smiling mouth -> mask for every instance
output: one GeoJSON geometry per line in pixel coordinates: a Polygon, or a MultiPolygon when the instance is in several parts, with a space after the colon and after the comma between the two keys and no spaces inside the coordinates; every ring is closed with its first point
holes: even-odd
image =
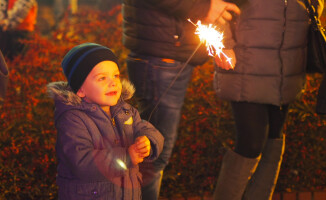
{"type": "Polygon", "coordinates": [[[117,91],[112,91],[105,94],[108,96],[113,96],[117,94],[117,91]]]}

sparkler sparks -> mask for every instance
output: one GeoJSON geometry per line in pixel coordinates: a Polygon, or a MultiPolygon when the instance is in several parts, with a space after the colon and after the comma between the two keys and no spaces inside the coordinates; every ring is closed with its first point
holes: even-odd
{"type": "Polygon", "coordinates": [[[223,39],[223,34],[216,30],[216,26],[214,26],[211,24],[207,25],[203,25],[200,20],[196,23],[198,24],[193,23],[189,18],[188,21],[197,27],[195,34],[199,36],[200,41],[205,44],[206,47],[208,52],[208,55],[213,57],[217,56],[221,59],[221,55],[225,57],[227,62],[233,67],[231,60],[223,51],[224,46],[222,41],[223,39]]]}
{"type": "Polygon", "coordinates": [[[126,165],[122,160],[118,159],[116,161],[122,169],[127,170],[127,166],[126,165]]]}

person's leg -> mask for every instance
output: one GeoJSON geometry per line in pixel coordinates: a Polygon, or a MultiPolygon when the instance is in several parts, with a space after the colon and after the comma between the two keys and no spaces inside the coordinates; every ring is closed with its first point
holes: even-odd
{"type": "MultiPolygon", "coordinates": [[[[9,80],[9,72],[8,67],[6,63],[5,59],[0,49],[0,109],[1,109],[3,104],[5,100],[7,88],[9,80]]],[[[1,39],[1,34],[0,37],[1,39]]]]}
{"type": "Polygon", "coordinates": [[[284,151],[285,137],[284,139],[282,131],[283,129],[283,125],[285,121],[288,110],[288,106],[286,105],[281,107],[270,105],[268,111],[269,109],[269,132],[268,139],[264,148],[261,159],[258,166],[247,187],[243,196],[243,200],[249,200],[253,199],[262,200],[271,200],[276,185],[284,151]]]}
{"type": "Polygon", "coordinates": [[[8,49],[8,45],[9,47],[8,42],[9,38],[8,37],[8,32],[6,31],[2,31],[0,27],[0,49],[2,52],[3,56],[7,57],[10,51],[10,49],[8,49]]]}
{"type": "Polygon", "coordinates": [[[70,8],[72,16],[73,15],[77,13],[78,9],[78,0],[69,0],[70,8]]]}
{"type": "Polygon", "coordinates": [[[255,170],[259,161],[261,152],[264,146],[267,137],[268,123],[268,110],[266,105],[244,102],[231,102],[236,128],[236,140],[234,152],[230,150],[225,154],[223,160],[213,197],[216,200],[240,200],[247,185],[248,181],[255,170]]]}
{"type": "Polygon", "coordinates": [[[279,139],[283,137],[283,127],[287,117],[289,105],[285,105],[281,106],[282,107],[270,105],[269,108],[269,133],[268,138],[271,139],[279,139]]]}
{"type": "Polygon", "coordinates": [[[53,6],[55,19],[56,23],[60,23],[58,22],[63,18],[65,10],[66,10],[67,5],[65,4],[68,4],[63,1],[65,0],[54,0],[54,4],[53,6]]]}
{"type": "Polygon", "coordinates": [[[130,81],[134,84],[136,89],[135,96],[137,100],[140,114],[142,119],[150,121],[162,134],[165,140],[163,150],[158,159],[153,163],[144,163],[140,164],[140,170],[143,175],[142,193],[143,199],[153,200],[158,199],[162,173],[169,161],[177,136],[177,130],[180,118],[180,115],[188,83],[191,77],[193,66],[189,65],[185,67],[181,74],[180,74],[171,88],[167,89],[178,73],[183,66],[182,63],[174,61],[165,61],[159,58],[136,55],[131,54],[127,60],[128,73],[130,81]],[[159,104],[153,112],[153,110],[159,101],[159,104]]]}
{"type": "Polygon", "coordinates": [[[245,157],[254,158],[258,157],[261,153],[264,147],[267,138],[268,128],[269,127],[268,122],[268,106],[264,104],[251,103],[247,102],[231,102],[234,119],[235,120],[236,132],[235,152],[245,157]]]}

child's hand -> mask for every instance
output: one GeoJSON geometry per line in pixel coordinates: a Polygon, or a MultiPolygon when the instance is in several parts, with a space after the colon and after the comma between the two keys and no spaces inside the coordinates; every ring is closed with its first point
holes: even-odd
{"type": "Polygon", "coordinates": [[[134,165],[138,165],[136,164],[143,162],[143,157],[141,157],[137,150],[136,144],[131,145],[128,149],[128,152],[130,156],[132,164],[134,165]]]}
{"type": "Polygon", "coordinates": [[[137,149],[136,149],[139,154],[140,157],[144,158],[149,156],[150,155],[150,151],[151,147],[149,139],[145,136],[139,136],[141,137],[137,137],[135,142],[136,146],[137,149]]]}
{"type": "Polygon", "coordinates": [[[145,157],[149,156],[150,152],[150,143],[149,139],[145,136],[141,136],[137,138],[136,139],[135,143],[131,145],[128,149],[128,152],[130,156],[131,160],[131,162],[135,165],[136,165],[142,162],[145,157]]]}

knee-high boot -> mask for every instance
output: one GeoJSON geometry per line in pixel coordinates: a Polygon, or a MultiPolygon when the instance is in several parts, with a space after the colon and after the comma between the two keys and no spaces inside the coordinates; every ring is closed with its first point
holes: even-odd
{"type": "Polygon", "coordinates": [[[276,185],[284,151],[285,137],[278,139],[268,139],[265,147],[262,153],[261,159],[258,165],[256,170],[248,184],[243,196],[243,200],[271,200],[276,185]]]}
{"type": "Polygon", "coordinates": [[[224,156],[222,164],[213,197],[214,200],[241,200],[244,191],[248,182],[248,181],[255,170],[259,161],[260,157],[254,158],[247,158],[240,155],[230,150],[229,149],[224,156]]]}

